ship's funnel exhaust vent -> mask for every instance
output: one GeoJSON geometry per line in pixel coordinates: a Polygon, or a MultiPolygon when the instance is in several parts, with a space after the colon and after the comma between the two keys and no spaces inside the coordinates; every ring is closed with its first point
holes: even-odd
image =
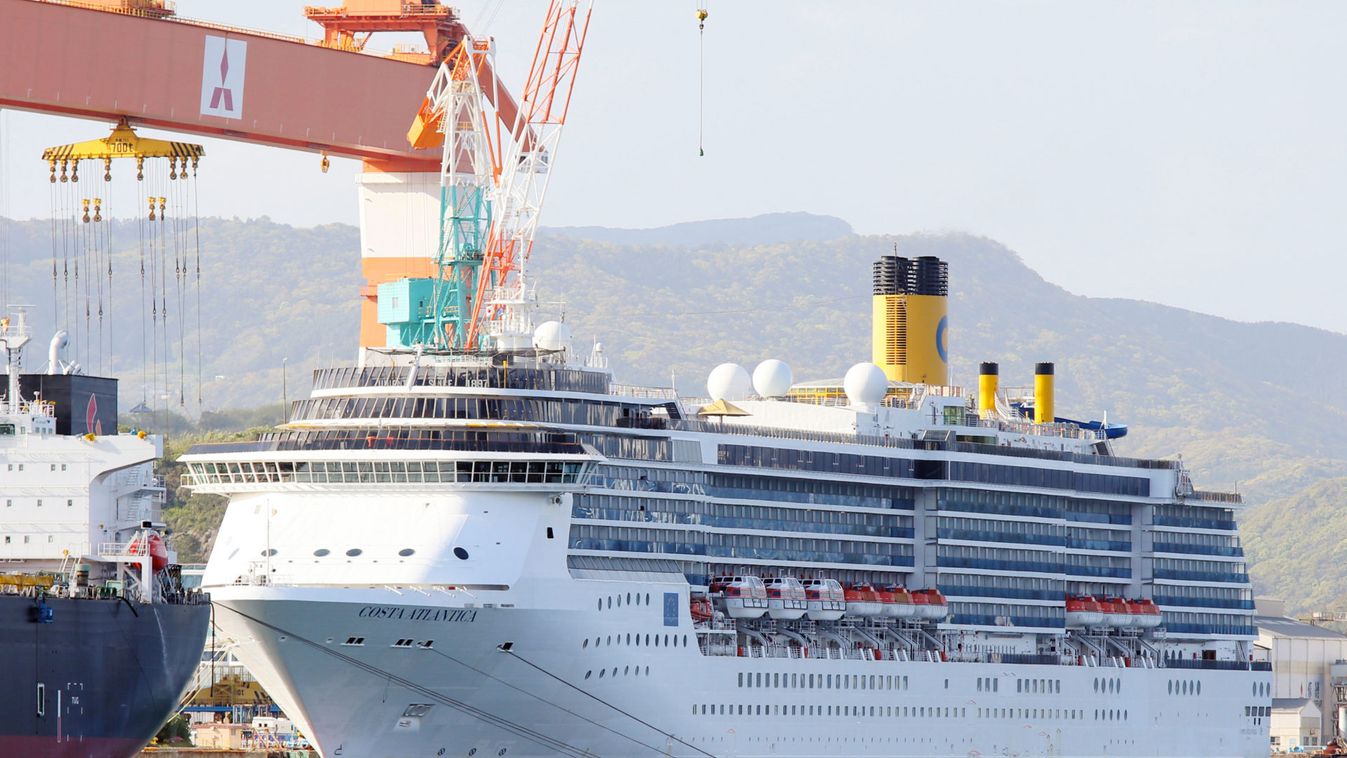
{"type": "Polygon", "coordinates": [[[947,320],[948,264],[933,255],[911,258],[893,255],[880,257],[872,266],[872,362],[880,366],[891,381],[944,385],[948,383],[947,320]]]}
{"type": "Polygon", "coordinates": [[[1034,395],[1034,419],[1036,423],[1053,423],[1055,418],[1054,399],[1054,388],[1055,368],[1052,362],[1041,362],[1035,364],[1034,395]]]}
{"type": "Polygon", "coordinates": [[[999,365],[994,362],[984,362],[980,364],[979,375],[978,404],[980,416],[985,419],[996,416],[996,395],[998,391],[999,379],[999,365]]]}

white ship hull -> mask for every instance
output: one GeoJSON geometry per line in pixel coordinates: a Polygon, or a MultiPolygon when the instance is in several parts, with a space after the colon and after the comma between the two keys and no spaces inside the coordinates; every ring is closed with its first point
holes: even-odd
{"type": "Polygon", "coordinates": [[[397,595],[385,590],[308,590],[256,587],[216,590],[217,621],[231,637],[243,641],[237,654],[326,756],[399,757],[458,755],[554,756],[566,752],[557,742],[591,755],[701,755],[696,748],[717,756],[989,755],[1266,756],[1266,721],[1245,714],[1266,700],[1254,696],[1255,685],[1271,680],[1268,672],[809,659],[757,659],[701,655],[686,610],[686,587],[577,580],[565,594],[573,609],[471,608],[460,602],[397,595]],[[594,600],[629,592],[678,593],[681,616],[676,627],[664,627],[662,602],[594,611],[594,600]],[[627,644],[628,635],[660,635],[660,646],[627,644]],[[741,686],[761,674],[777,686],[741,686]],[[416,705],[433,706],[419,718],[403,715],[416,705]],[[364,637],[361,647],[341,644],[351,637],[364,637]],[[399,638],[415,640],[411,647],[392,647],[399,638]],[[817,686],[798,686],[812,674],[817,686]],[[497,649],[509,641],[512,653],[497,649]]]}

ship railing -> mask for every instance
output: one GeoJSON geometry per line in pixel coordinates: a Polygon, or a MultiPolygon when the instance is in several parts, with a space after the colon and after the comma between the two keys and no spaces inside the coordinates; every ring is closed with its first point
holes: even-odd
{"type": "Polygon", "coordinates": [[[613,395],[643,399],[659,399],[669,401],[678,401],[678,396],[674,389],[661,387],[649,387],[634,385],[618,384],[614,383],[609,385],[609,393],[613,395]]]}
{"type": "Polygon", "coordinates": [[[1215,502],[1236,505],[1240,505],[1243,503],[1242,496],[1238,493],[1234,493],[1211,491],[1195,490],[1186,496],[1186,499],[1207,502],[1215,502]]]}
{"type": "Polygon", "coordinates": [[[98,543],[97,555],[105,557],[122,556],[145,556],[148,552],[148,541],[136,541],[127,542],[106,542],[98,543]]]}

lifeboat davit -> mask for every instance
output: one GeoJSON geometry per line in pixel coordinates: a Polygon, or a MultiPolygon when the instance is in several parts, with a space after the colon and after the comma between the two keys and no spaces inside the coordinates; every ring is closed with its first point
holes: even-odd
{"type": "Polygon", "coordinates": [[[1099,627],[1104,625],[1105,617],[1100,602],[1090,596],[1071,596],[1066,599],[1066,626],[1074,628],[1091,627],[1099,627]]]}
{"type": "MultiPolygon", "coordinates": [[[[146,541],[148,553],[151,559],[151,567],[153,572],[159,572],[168,566],[168,554],[166,545],[160,535],[154,532],[149,532],[146,541]]],[[[141,546],[141,537],[136,537],[129,545],[128,552],[133,555],[141,554],[147,550],[141,546]]]]}
{"type": "Polygon", "coordinates": [[[793,620],[800,619],[809,608],[804,586],[795,577],[775,577],[767,579],[765,583],[768,603],[768,614],[772,619],[787,620],[793,620]]]}
{"type": "Polygon", "coordinates": [[[908,619],[915,618],[918,610],[913,603],[911,593],[901,585],[891,585],[884,590],[890,595],[892,602],[885,604],[885,616],[893,618],[908,619]]]}
{"type": "Polygon", "coordinates": [[[1124,628],[1132,625],[1132,615],[1126,601],[1120,598],[1112,597],[1105,597],[1098,600],[1103,614],[1103,622],[1102,626],[1114,628],[1124,628]]]}
{"type": "Polygon", "coordinates": [[[1128,601],[1134,626],[1145,629],[1159,627],[1162,621],[1161,611],[1153,601],[1148,599],[1128,601]]]}
{"type": "Polygon", "coordinates": [[[936,589],[911,590],[912,601],[917,610],[917,619],[931,621],[942,621],[948,616],[948,603],[942,594],[936,589]]]}
{"type": "Polygon", "coordinates": [[[868,583],[848,585],[844,591],[844,595],[846,603],[846,613],[851,616],[862,617],[876,617],[884,614],[884,608],[877,591],[868,583]]]}
{"type": "Polygon", "coordinates": [[[711,620],[714,615],[714,608],[711,601],[708,597],[700,595],[693,595],[690,599],[690,611],[693,622],[705,622],[711,620]]]}
{"type": "Polygon", "coordinates": [[[759,618],[767,612],[768,606],[766,589],[761,579],[753,575],[715,577],[709,585],[709,593],[718,607],[730,617],[748,619],[759,618]]]}
{"type": "Polygon", "coordinates": [[[803,583],[806,595],[807,607],[806,615],[809,619],[817,621],[834,621],[839,619],[846,613],[846,600],[844,590],[838,581],[833,579],[806,579],[803,583]]]}

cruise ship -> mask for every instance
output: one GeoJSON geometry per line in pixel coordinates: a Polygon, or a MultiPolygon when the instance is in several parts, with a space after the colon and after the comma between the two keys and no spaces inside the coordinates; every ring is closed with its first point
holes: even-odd
{"type": "Polygon", "coordinates": [[[716,367],[703,398],[615,383],[600,346],[579,354],[564,324],[551,320],[486,354],[438,354],[418,348],[367,351],[362,366],[317,369],[310,397],[293,403],[287,424],[255,441],[194,447],[186,457],[191,487],[231,498],[203,580],[238,655],[325,756],[852,756],[859,755],[1266,756],[1271,672],[1252,658],[1253,604],[1234,517],[1238,496],[1196,490],[1179,460],[1128,458],[1113,452],[1123,426],[1056,416],[1052,364],[1038,364],[1030,388],[1001,387],[998,365],[983,363],[975,393],[949,386],[946,262],[893,255],[873,263],[873,354],[838,380],[797,383],[782,361],[716,367]]]}
{"type": "Polygon", "coordinates": [[[46,372],[23,372],[23,350],[32,337],[23,311],[0,319],[0,350],[7,371],[0,379],[0,647],[0,755],[75,758],[128,758],[139,753],[176,709],[200,658],[211,614],[207,595],[185,589],[163,536],[162,507],[164,487],[152,468],[162,452],[162,438],[144,433],[117,433],[117,380],[80,373],[78,366],[60,359],[67,335],[59,331],[50,343],[46,372]]]}

